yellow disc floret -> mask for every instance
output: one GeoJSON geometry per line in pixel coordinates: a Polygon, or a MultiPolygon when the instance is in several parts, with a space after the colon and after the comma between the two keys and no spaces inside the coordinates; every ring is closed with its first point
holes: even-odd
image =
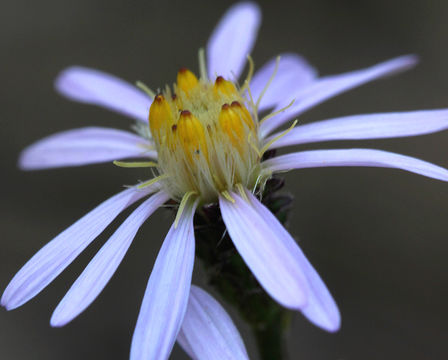
{"type": "Polygon", "coordinates": [[[182,90],[184,93],[188,95],[193,89],[197,87],[199,81],[198,80],[194,73],[193,73],[189,70],[185,68],[183,68],[179,70],[177,77],[177,85],[178,89],[182,90]]]}
{"type": "Polygon", "coordinates": [[[194,163],[199,156],[203,156],[205,160],[208,159],[208,154],[204,128],[201,122],[188,110],[183,110],[180,114],[177,126],[177,136],[182,148],[190,163],[194,163]]]}
{"type": "Polygon", "coordinates": [[[194,192],[202,203],[214,202],[220,194],[234,190],[241,185],[251,188],[256,184],[260,171],[260,158],[257,122],[247,107],[247,101],[235,84],[221,77],[212,82],[207,79],[197,78],[190,70],[182,69],[177,73],[177,81],[172,90],[168,87],[160,94],[155,97],[149,112],[149,125],[158,154],[158,171],[161,176],[161,183],[173,198],[180,200],[186,194],[194,192]]]}

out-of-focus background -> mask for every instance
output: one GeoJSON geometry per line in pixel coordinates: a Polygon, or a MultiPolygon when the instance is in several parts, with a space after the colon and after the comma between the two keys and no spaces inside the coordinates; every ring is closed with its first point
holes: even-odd
{"type": "MultiPolygon", "coordinates": [[[[204,46],[215,24],[232,1],[119,1],[115,0],[39,1],[14,0],[0,4],[0,85],[1,221],[0,286],[2,291],[16,272],[41,246],[96,205],[121,189],[122,184],[132,184],[145,177],[144,171],[121,169],[109,164],[35,172],[20,172],[15,165],[21,149],[47,134],[73,128],[93,125],[129,128],[131,120],[99,108],[70,102],[57,95],[53,88],[53,80],[59,71],[70,65],[77,64],[104,70],[132,82],[141,80],[155,88],[174,82],[177,69],[184,66],[197,71],[197,48],[204,46]]],[[[396,170],[352,168],[298,170],[287,176],[288,190],[296,196],[290,229],[336,298],[342,313],[342,329],[336,334],[328,334],[310,324],[299,314],[294,316],[289,344],[291,359],[447,359],[448,245],[448,184],[396,170]]],[[[414,53],[421,55],[421,64],[414,70],[396,77],[375,82],[335,98],[301,116],[300,123],[351,114],[448,107],[448,1],[365,1],[301,0],[292,2],[260,1],[264,17],[257,44],[252,55],[259,66],[277,54],[287,51],[303,54],[324,75],[354,70],[401,54],[414,53]]],[[[124,261],[108,286],[90,308],[66,327],[55,330],[48,325],[51,312],[87,263],[117,226],[118,220],[39,296],[15,311],[0,310],[0,359],[126,359],[142,296],[156,255],[171,222],[171,214],[159,210],[142,228],[124,261]]],[[[313,145],[306,148],[354,147],[373,147],[415,156],[448,167],[448,131],[436,134],[412,138],[313,145]]],[[[245,339],[252,358],[257,359],[255,347],[247,328],[230,309],[245,339]]],[[[171,359],[187,359],[186,355],[176,345],[171,359]]]]}

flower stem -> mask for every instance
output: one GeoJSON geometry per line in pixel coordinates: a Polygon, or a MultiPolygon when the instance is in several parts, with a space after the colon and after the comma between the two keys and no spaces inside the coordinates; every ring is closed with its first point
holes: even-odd
{"type": "MultiPolygon", "coordinates": [[[[202,260],[207,276],[208,283],[217,290],[224,300],[236,308],[240,314],[253,330],[257,343],[261,360],[286,360],[285,332],[289,325],[290,313],[269,297],[252,274],[236,250],[225,228],[218,205],[210,205],[202,208],[197,214],[195,218],[196,250],[196,256],[202,260]]],[[[292,196],[275,193],[284,186],[284,181],[279,178],[273,178],[267,182],[263,194],[262,201],[283,224],[285,224],[292,200],[292,196]]]]}
{"type": "Polygon", "coordinates": [[[287,351],[285,331],[288,330],[290,319],[290,313],[283,310],[280,310],[271,321],[267,323],[261,328],[254,328],[253,330],[255,335],[260,356],[260,359],[265,360],[275,360],[280,359],[287,360],[287,351]]]}

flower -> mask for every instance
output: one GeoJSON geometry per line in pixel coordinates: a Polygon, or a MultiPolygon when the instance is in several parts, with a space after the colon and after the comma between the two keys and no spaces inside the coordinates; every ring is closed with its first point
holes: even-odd
{"type": "Polygon", "coordinates": [[[227,352],[237,358],[248,358],[242,342],[230,319],[211,297],[198,288],[190,286],[195,252],[193,217],[198,206],[218,201],[224,222],[237,250],[267,293],[281,305],[302,312],[311,322],[328,331],[336,331],[340,326],[340,313],[328,289],[291,236],[257,197],[265,182],[274,173],[298,168],[333,166],[371,166],[397,168],[444,181],[448,181],[448,170],[411,157],[373,149],[350,149],[302,151],[264,159],[265,151],[282,147],[321,141],[398,137],[430,133],[448,128],[448,110],[437,110],[348,116],[294,127],[272,134],[278,128],[324,100],[369,81],[407,69],[416,63],[415,56],[403,56],[363,69],[339,75],[318,77],[316,71],[300,56],[287,54],[269,62],[252,76],[252,65],[247,80],[238,86],[237,81],[253,46],[260,21],[260,10],[253,3],[240,3],[230,9],[212,34],[205,53],[200,52],[200,77],[185,69],[179,71],[176,84],[156,96],[143,85],[138,88],[110,75],[76,66],[65,70],[56,81],[57,91],[74,100],[103,106],[137,119],[136,133],[97,127],[82,128],[53,135],[25,149],[19,161],[24,170],[88,164],[130,158],[144,158],[139,162],[115,162],[121,167],[149,167],[156,173],[154,178],[127,189],[107,200],[59,235],[38,252],[17,274],[5,290],[1,302],[8,309],[16,308],[34,297],[65,269],[125,208],[146,197],[98,252],[56,308],[51,320],[52,326],[63,326],[83,311],[99,294],[117,269],[141,224],[159,207],[170,199],[177,201],[179,206],[176,218],[165,239],[150,276],[132,341],[131,359],[167,359],[176,338],[192,357],[203,359],[214,358],[209,354],[227,352]],[[207,313],[212,321],[205,321],[203,315],[207,313]]]}

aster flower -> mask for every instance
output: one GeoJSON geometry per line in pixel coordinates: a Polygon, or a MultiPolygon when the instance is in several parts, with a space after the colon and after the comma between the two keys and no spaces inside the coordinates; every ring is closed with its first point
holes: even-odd
{"type": "Polygon", "coordinates": [[[137,88],[113,76],[91,69],[72,67],[62,72],[55,83],[58,91],[73,100],[105,107],[137,120],[134,133],[102,127],[88,127],[55,134],[28,147],[21,155],[20,166],[26,170],[81,165],[112,161],[118,166],[150,168],[154,176],[147,181],[128,188],[102,203],[43,247],[15,276],[4,292],[1,302],[8,310],[20,306],[35,296],[60,274],[125,208],[146,197],[97,253],[58,305],[51,318],[52,326],[64,326],[91,304],[114,274],[142,223],[157,209],[168,201],[178,204],[177,216],[163,243],[151,273],[132,340],[131,359],[163,359],[168,357],[176,338],[190,356],[197,359],[213,359],[218,354],[226,354],[227,358],[248,358],[238,332],[225,312],[209,294],[191,284],[195,250],[193,219],[197,209],[217,203],[234,246],[265,291],[283,307],[299,311],[311,322],[330,332],[340,328],[340,313],[329,291],[293,238],[260,200],[266,182],[276,173],[294,169],[330,166],[363,166],[396,168],[448,182],[448,170],[415,158],[374,149],[309,150],[271,157],[265,156],[271,149],[323,141],[384,138],[410,136],[440,131],[448,127],[448,110],[435,110],[350,116],[297,126],[295,121],[287,130],[275,131],[307,110],[331,97],[370,81],[408,69],[417,63],[415,56],[402,56],[367,68],[338,75],[319,77],[314,69],[299,55],[285,54],[269,62],[253,75],[253,63],[249,57],[249,73],[245,81],[238,81],[254,44],[261,17],[258,7],[251,3],[240,3],[230,9],[215,29],[204,52],[199,55],[199,78],[187,69],[180,69],[175,84],[156,95],[141,83],[137,88]],[[130,158],[142,158],[137,162],[122,162],[130,158]]]}

